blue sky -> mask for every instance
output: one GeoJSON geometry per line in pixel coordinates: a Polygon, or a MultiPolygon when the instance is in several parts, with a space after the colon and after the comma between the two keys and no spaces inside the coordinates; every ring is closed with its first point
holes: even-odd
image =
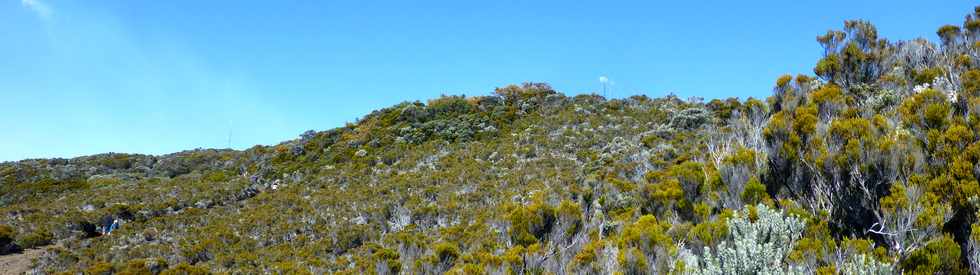
{"type": "Polygon", "coordinates": [[[784,73],[809,73],[821,51],[814,36],[842,26],[843,20],[861,18],[875,22],[881,35],[892,40],[924,37],[935,41],[935,29],[944,24],[959,24],[975,4],[968,1],[753,1],[500,1],[116,1],[2,0],[0,4],[0,125],[0,161],[29,158],[68,157],[106,152],[161,154],[195,148],[225,148],[230,146],[239,149],[291,139],[307,129],[325,130],[343,125],[376,109],[405,101],[424,100],[444,94],[486,95],[499,86],[527,81],[546,82],[568,95],[600,90],[599,76],[606,75],[614,83],[611,88],[613,97],[642,94],[654,97],[668,94],[711,98],[768,96],[775,78],[784,73]]]}

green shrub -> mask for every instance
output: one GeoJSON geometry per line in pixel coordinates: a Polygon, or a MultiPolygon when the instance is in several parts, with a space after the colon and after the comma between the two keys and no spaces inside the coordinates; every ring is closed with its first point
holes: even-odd
{"type": "Polygon", "coordinates": [[[947,235],[930,240],[924,247],[914,250],[909,256],[900,263],[900,265],[904,271],[913,274],[968,274],[967,270],[959,261],[961,252],[960,247],[950,236],[947,235]]]}
{"type": "Polygon", "coordinates": [[[110,275],[114,273],[114,269],[112,263],[102,262],[99,262],[92,264],[85,270],[84,274],[89,275],[110,275]]]}
{"type": "Polygon", "coordinates": [[[451,263],[455,262],[460,255],[460,251],[457,245],[449,242],[442,242],[435,244],[433,249],[437,259],[441,262],[446,263],[451,263]]]}
{"type": "Polygon", "coordinates": [[[160,273],[162,275],[205,275],[212,273],[207,269],[203,267],[195,265],[191,265],[186,263],[180,263],[160,273]]]}
{"type": "Polygon", "coordinates": [[[751,177],[747,183],[744,190],[741,195],[743,202],[747,204],[754,204],[765,203],[770,201],[766,188],[756,177],[751,177]]]}
{"type": "Polygon", "coordinates": [[[551,230],[556,218],[554,209],[540,201],[536,201],[528,205],[515,207],[509,214],[509,220],[511,224],[510,233],[511,240],[517,245],[528,247],[531,245],[543,240],[544,238],[551,230]]]}
{"type": "Polygon", "coordinates": [[[17,242],[21,247],[26,248],[33,248],[47,245],[51,244],[53,238],[52,234],[45,229],[41,228],[37,228],[31,232],[24,233],[19,236],[19,240],[17,242]]]}
{"type": "Polygon", "coordinates": [[[0,224],[0,246],[1,248],[4,244],[12,242],[14,240],[16,232],[14,230],[11,226],[7,225],[0,224]]]}
{"type": "Polygon", "coordinates": [[[914,83],[918,85],[921,84],[931,84],[935,78],[940,76],[945,72],[941,68],[933,67],[934,68],[929,68],[918,71],[913,71],[913,77],[914,83]]]}

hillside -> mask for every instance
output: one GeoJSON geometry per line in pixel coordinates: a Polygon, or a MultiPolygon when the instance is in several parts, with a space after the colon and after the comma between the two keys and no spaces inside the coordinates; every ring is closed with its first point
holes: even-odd
{"type": "Polygon", "coordinates": [[[306,133],[275,146],[257,146],[243,151],[202,149],[157,156],[112,153],[68,159],[40,159],[0,163],[0,255],[54,244],[34,262],[34,273],[142,274],[268,273],[487,274],[787,274],[979,274],[980,268],[980,72],[980,6],[959,26],[949,25],[938,28],[939,45],[924,39],[892,42],[879,37],[872,23],[856,20],[816,38],[825,50],[812,75],[779,76],[769,99],[681,99],[676,97],[607,99],[594,95],[567,96],[540,82],[497,88],[492,96],[446,96],[424,102],[408,102],[379,110],[341,128],[306,133]],[[100,234],[105,217],[119,218],[121,225],[110,235],[100,234]]]}

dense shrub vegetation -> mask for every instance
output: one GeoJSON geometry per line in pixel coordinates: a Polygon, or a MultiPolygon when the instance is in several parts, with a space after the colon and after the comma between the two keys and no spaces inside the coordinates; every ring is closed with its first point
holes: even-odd
{"type": "Polygon", "coordinates": [[[812,75],[778,77],[772,96],[765,100],[650,98],[642,96],[609,100],[591,94],[568,97],[539,82],[498,88],[494,95],[477,97],[445,96],[425,103],[410,102],[379,110],[341,128],[303,133],[300,138],[272,146],[257,146],[247,150],[196,150],[161,156],[108,154],[69,159],[27,160],[0,164],[0,253],[54,244],[35,265],[38,273],[135,274],[273,273],[482,274],[783,274],[980,274],[980,135],[980,7],[960,26],[939,27],[939,46],[924,39],[893,42],[878,37],[876,28],[867,21],[853,21],[816,39],[825,49],[812,75]],[[122,226],[110,235],[101,235],[103,217],[121,218],[122,226]]]}

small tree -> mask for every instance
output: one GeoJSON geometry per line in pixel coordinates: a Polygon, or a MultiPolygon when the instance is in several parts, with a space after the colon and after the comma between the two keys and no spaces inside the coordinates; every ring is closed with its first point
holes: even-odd
{"type": "Polygon", "coordinates": [[[961,31],[958,26],[950,25],[944,25],[937,30],[937,34],[940,38],[944,46],[948,47],[952,46],[960,35],[961,31]]]}
{"type": "Polygon", "coordinates": [[[919,176],[914,176],[906,182],[898,182],[893,184],[889,195],[880,199],[880,210],[875,214],[878,222],[867,231],[880,235],[886,240],[889,247],[902,258],[924,245],[926,241],[940,233],[943,225],[951,219],[952,211],[949,206],[938,201],[935,194],[924,192],[925,177],[919,176]]]}

